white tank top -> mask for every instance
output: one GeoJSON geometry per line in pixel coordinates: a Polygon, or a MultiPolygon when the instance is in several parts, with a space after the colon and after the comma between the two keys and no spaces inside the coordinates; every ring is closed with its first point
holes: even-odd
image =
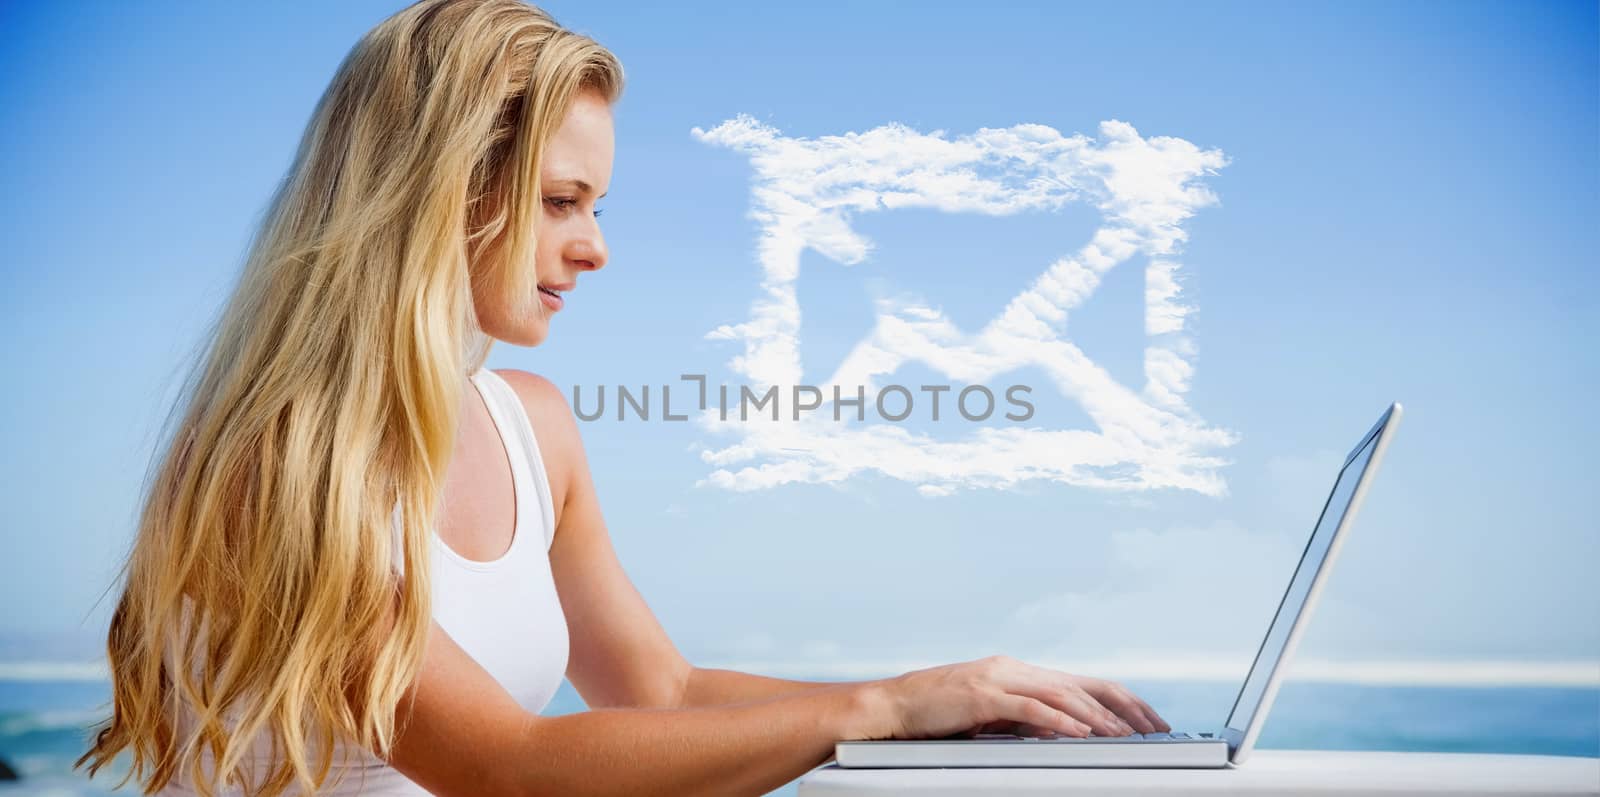
{"type": "MultiPolygon", "coordinates": [[[[556,531],[551,490],[532,426],[514,389],[495,372],[483,367],[471,379],[483,397],[510,459],[515,495],[514,535],[509,549],[497,560],[479,561],[461,557],[434,533],[431,559],[433,617],[445,631],[510,693],[522,708],[536,714],[545,708],[563,680],[569,653],[568,631],[550,570],[548,552],[556,531]]],[[[337,742],[329,777],[319,795],[428,795],[426,791],[366,749],[337,742]],[[331,785],[338,774],[345,775],[337,785],[331,785]]],[[[271,738],[264,734],[254,740],[248,758],[264,774],[271,762],[271,738]]],[[[186,772],[180,772],[158,795],[193,795],[186,772]]],[[[179,739],[189,732],[188,715],[178,717],[179,739]]],[[[393,532],[400,535],[398,504],[393,512],[393,532]]],[[[217,794],[239,797],[245,793],[236,786],[217,794]]],[[[212,761],[208,751],[202,755],[208,772],[212,761]]],[[[317,750],[311,750],[309,760],[315,763],[317,750]]]]}

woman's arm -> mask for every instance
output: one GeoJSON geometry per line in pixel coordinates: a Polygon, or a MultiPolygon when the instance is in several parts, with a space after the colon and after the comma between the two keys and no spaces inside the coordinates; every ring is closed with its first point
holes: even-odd
{"type": "Polygon", "coordinates": [[[680,703],[682,709],[733,704],[794,694],[805,690],[843,686],[859,686],[869,682],[817,682],[780,679],[732,670],[694,667],[688,676],[680,703]]]}
{"type": "Polygon", "coordinates": [[[830,759],[837,740],[881,737],[892,714],[885,691],[876,683],[828,685],[775,698],[730,706],[680,709],[598,709],[548,718],[527,712],[435,623],[432,627],[422,670],[397,709],[396,720],[403,725],[388,763],[432,793],[445,796],[624,795],[649,794],[760,795],[780,787],[830,759]]]}

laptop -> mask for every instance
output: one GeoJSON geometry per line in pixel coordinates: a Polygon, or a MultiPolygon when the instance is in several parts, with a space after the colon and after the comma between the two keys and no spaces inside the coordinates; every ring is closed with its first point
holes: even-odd
{"type": "Polygon", "coordinates": [[[1114,767],[1137,768],[1219,768],[1242,764],[1248,757],[1276,695],[1283,672],[1308,621],[1348,531],[1397,428],[1402,412],[1400,403],[1392,403],[1346,458],[1226,723],[1217,728],[1197,731],[1129,735],[1125,737],[1031,737],[1008,734],[981,734],[971,738],[918,740],[852,740],[836,742],[835,764],[842,768],[1044,767],[1051,768],[1114,767]]]}

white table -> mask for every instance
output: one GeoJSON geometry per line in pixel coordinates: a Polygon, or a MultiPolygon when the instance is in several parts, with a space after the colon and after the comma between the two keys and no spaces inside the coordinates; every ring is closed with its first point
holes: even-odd
{"type": "Polygon", "coordinates": [[[963,795],[1112,795],[1116,797],[1180,797],[1184,795],[1314,795],[1318,797],[1360,797],[1410,795],[1600,795],[1600,758],[1519,755],[1274,750],[1256,750],[1240,768],[1211,770],[1109,769],[842,769],[833,763],[813,770],[798,781],[798,797],[849,795],[963,795]]]}

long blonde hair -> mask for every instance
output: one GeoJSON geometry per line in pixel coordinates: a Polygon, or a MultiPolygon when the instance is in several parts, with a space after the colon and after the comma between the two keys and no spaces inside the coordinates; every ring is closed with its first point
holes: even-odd
{"type": "Polygon", "coordinates": [[[534,227],[541,212],[540,165],[543,151],[579,91],[597,91],[611,103],[621,97],[624,71],[610,51],[521,0],[422,0],[376,25],[349,51],[314,110],[291,166],[252,239],[237,286],[211,328],[163,427],[161,454],[147,474],[137,535],[118,579],[125,581],[107,639],[114,705],[82,758],[90,777],[129,747],[134,761],[118,787],[135,777],[147,794],[164,786],[183,768],[200,792],[235,784],[274,796],[297,784],[309,793],[324,785],[336,737],[388,757],[397,734],[395,710],[418,673],[430,625],[429,536],[444,473],[453,451],[464,377],[482,367],[492,342],[478,326],[471,287],[476,284],[521,317],[537,302],[534,227]],[[268,731],[278,755],[259,784],[244,771],[250,740],[268,731]],[[181,707],[194,716],[193,731],[178,739],[173,713],[181,707]],[[203,748],[215,764],[209,774],[201,762],[203,748]]]}

